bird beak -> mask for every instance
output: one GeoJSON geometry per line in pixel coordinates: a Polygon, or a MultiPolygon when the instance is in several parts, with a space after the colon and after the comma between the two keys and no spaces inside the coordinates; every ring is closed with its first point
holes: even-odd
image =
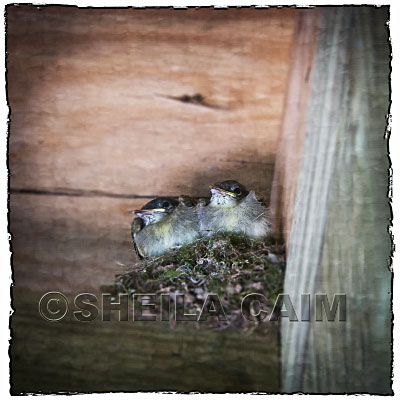
{"type": "Polygon", "coordinates": [[[134,210],[133,213],[134,213],[140,218],[142,218],[146,215],[148,215],[152,213],[147,210],[134,210]]]}
{"type": "Polygon", "coordinates": [[[237,196],[235,193],[228,191],[214,185],[210,185],[209,188],[212,190],[219,192],[219,193],[224,195],[225,194],[230,196],[234,198],[238,197],[237,196]]]}
{"type": "Polygon", "coordinates": [[[162,208],[157,208],[155,209],[151,209],[137,210],[133,211],[138,217],[142,218],[143,216],[152,214],[156,212],[165,213],[166,211],[166,209],[162,208]]]}

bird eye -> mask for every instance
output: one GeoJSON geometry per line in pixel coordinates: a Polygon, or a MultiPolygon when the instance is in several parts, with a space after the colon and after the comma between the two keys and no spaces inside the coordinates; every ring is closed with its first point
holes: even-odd
{"type": "Polygon", "coordinates": [[[168,208],[170,205],[171,204],[167,201],[165,201],[162,203],[162,207],[164,208],[168,208]]]}
{"type": "Polygon", "coordinates": [[[241,189],[237,187],[237,188],[234,189],[234,193],[238,195],[241,195],[242,193],[241,189]]]}

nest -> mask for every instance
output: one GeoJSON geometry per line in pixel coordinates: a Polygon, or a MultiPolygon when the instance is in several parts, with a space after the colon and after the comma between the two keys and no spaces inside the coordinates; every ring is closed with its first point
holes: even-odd
{"type": "MultiPolygon", "coordinates": [[[[265,296],[268,300],[268,315],[271,311],[278,294],[283,291],[284,269],[285,264],[282,245],[270,240],[258,241],[252,240],[242,235],[234,234],[223,234],[200,239],[192,244],[173,249],[162,256],[143,260],[135,264],[127,272],[117,276],[113,289],[114,294],[143,294],[147,293],[162,294],[168,294],[173,298],[177,293],[184,294],[184,307],[186,313],[200,313],[208,293],[217,294],[226,316],[226,320],[222,321],[215,317],[210,317],[205,321],[195,322],[198,328],[226,329],[233,328],[247,331],[262,330],[273,323],[264,323],[260,320],[256,321],[249,321],[243,317],[242,300],[246,295],[256,293],[265,296]]],[[[176,322],[173,317],[169,320],[171,327],[182,322],[176,322]]]]}

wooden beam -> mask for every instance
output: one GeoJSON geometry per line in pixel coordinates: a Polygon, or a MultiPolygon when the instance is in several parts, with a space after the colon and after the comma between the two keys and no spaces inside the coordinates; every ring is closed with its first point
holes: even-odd
{"type": "Polygon", "coordinates": [[[346,294],[347,313],[345,322],[339,320],[316,322],[315,317],[315,302],[312,301],[310,321],[289,322],[285,317],[282,326],[282,383],[284,392],[339,393],[363,392],[385,394],[391,394],[391,272],[388,266],[391,250],[391,240],[388,231],[391,215],[387,196],[389,163],[387,153],[386,120],[389,103],[389,49],[387,28],[388,8],[360,7],[323,8],[318,35],[318,43],[311,86],[310,100],[307,109],[306,126],[289,237],[289,249],[284,292],[289,294],[296,310],[301,310],[301,294],[311,294],[326,293],[331,304],[335,293],[346,294]]]}
{"type": "MultiPolygon", "coordinates": [[[[101,314],[92,322],[79,322],[72,317],[72,312],[62,321],[52,323],[43,319],[38,312],[39,295],[26,289],[16,291],[14,305],[17,310],[12,319],[13,338],[10,353],[12,363],[11,390],[13,394],[28,393],[81,392],[106,392],[169,391],[188,392],[192,391],[209,392],[277,392],[279,388],[279,355],[276,329],[271,329],[266,336],[246,335],[231,330],[221,331],[202,329],[192,322],[178,324],[174,330],[166,322],[118,321],[118,311],[111,312],[111,321],[101,321],[101,314]]],[[[73,306],[73,296],[67,299],[73,306]]]]}

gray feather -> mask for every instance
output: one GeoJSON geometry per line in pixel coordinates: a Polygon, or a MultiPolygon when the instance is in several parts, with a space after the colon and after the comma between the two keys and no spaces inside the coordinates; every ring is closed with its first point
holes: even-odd
{"type": "Polygon", "coordinates": [[[246,197],[233,206],[207,206],[199,208],[200,230],[202,236],[207,236],[223,232],[232,232],[244,234],[252,238],[261,238],[267,236],[271,229],[271,225],[270,216],[268,208],[257,199],[253,190],[246,197]]]}

